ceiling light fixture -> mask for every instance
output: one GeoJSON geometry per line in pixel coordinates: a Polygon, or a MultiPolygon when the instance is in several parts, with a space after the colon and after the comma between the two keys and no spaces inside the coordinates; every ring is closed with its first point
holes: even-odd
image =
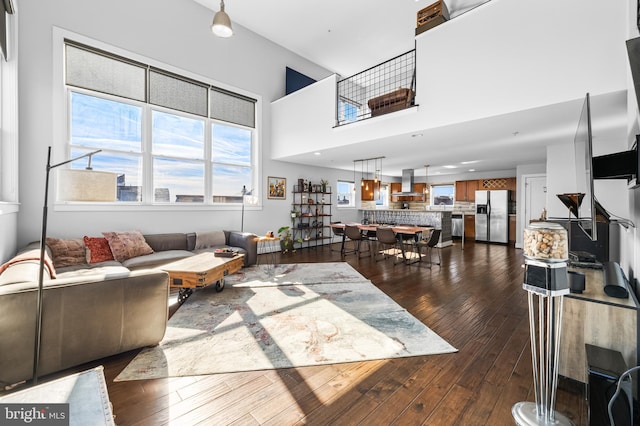
{"type": "Polygon", "coordinates": [[[374,159],[374,183],[376,183],[377,185],[378,179],[378,174],[377,163],[377,159],[374,159]]]}
{"type": "Polygon", "coordinates": [[[224,0],[221,0],[220,6],[220,10],[214,16],[213,21],[211,27],[212,33],[219,37],[226,38],[233,36],[233,31],[230,19],[228,15],[225,10],[224,0]]]}
{"type": "Polygon", "coordinates": [[[429,186],[427,180],[428,173],[428,169],[429,165],[427,164],[425,164],[425,184],[424,193],[426,196],[429,192],[429,186]]]}
{"type": "Polygon", "coordinates": [[[353,167],[353,183],[354,183],[353,187],[353,191],[354,193],[356,192],[356,188],[355,184],[356,180],[356,163],[354,160],[353,167]]]}

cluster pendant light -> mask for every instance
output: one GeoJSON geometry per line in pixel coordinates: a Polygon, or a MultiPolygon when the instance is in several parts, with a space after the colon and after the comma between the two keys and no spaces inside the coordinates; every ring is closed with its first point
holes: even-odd
{"type": "Polygon", "coordinates": [[[386,157],[379,157],[364,159],[354,160],[354,184],[356,179],[356,163],[360,161],[361,167],[361,187],[366,191],[370,190],[369,186],[369,182],[371,177],[369,173],[369,161],[374,161],[374,172],[373,181],[376,185],[382,180],[382,176],[381,172],[382,168],[382,159],[386,157]],[[380,160],[380,165],[378,169],[378,160],[380,160]],[[366,172],[365,169],[365,161],[366,163],[366,172]]]}
{"type": "Polygon", "coordinates": [[[231,25],[231,21],[228,15],[225,10],[224,0],[221,0],[220,6],[220,10],[214,16],[213,21],[211,27],[212,32],[218,37],[227,38],[233,36],[233,30],[231,25]]]}

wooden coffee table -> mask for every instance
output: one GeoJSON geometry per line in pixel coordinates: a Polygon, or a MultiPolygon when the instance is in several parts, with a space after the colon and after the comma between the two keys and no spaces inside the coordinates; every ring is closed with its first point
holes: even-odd
{"type": "Polygon", "coordinates": [[[236,254],[231,257],[216,257],[213,252],[205,252],[179,260],[163,266],[161,269],[169,273],[170,283],[170,287],[179,289],[178,302],[181,304],[192,294],[194,289],[208,286],[215,283],[215,289],[219,292],[224,289],[224,278],[228,275],[232,274],[238,271],[242,268],[244,261],[244,254],[236,254]]]}

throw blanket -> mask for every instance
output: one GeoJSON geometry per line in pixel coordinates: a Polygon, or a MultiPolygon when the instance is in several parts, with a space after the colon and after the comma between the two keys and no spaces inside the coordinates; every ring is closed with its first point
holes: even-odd
{"type": "MultiPolygon", "coordinates": [[[[8,268],[12,265],[18,263],[25,261],[40,260],[40,249],[34,249],[21,253],[8,261],[0,267],[0,275],[8,268]]],[[[51,279],[56,279],[56,272],[52,261],[45,251],[45,256],[44,263],[49,273],[51,279]]]]}

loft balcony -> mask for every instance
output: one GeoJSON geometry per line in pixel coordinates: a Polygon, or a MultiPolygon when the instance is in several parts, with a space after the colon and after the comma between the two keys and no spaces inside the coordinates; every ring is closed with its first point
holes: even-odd
{"type": "MultiPolygon", "coordinates": [[[[385,92],[367,93],[372,87],[363,84],[354,95],[338,91],[339,76],[332,75],[270,103],[270,157],[275,160],[350,169],[353,159],[387,154],[391,151],[415,153],[415,166],[423,165],[425,160],[448,150],[454,150],[464,141],[475,140],[475,145],[465,144],[468,156],[484,157],[486,148],[510,141],[514,132],[528,126],[549,128],[540,143],[549,144],[576,132],[574,127],[561,124],[560,117],[584,99],[585,91],[607,97],[603,100],[617,105],[626,92],[627,57],[604,47],[618,44],[624,48],[623,32],[596,32],[587,26],[573,25],[568,38],[565,15],[550,14],[544,27],[528,18],[540,12],[538,2],[490,1],[484,6],[415,36],[415,81],[386,87],[395,90],[401,86],[413,90],[411,107],[373,117],[367,102],[385,92]],[[558,124],[545,122],[538,125],[536,119],[541,109],[550,109],[558,124]],[[353,103],[353,110],[339,112],[336,102],[353,103]],[[505,129],[505,123],[515,123],[505,129]]],[[[601,19],[602,10],[594,7],[582,10],[583,21],[601,19]]],[[[607,11],[615,21],[621,12],[619,8],[607,11]]]]}
{"type": "Polygon", "coordinates": [[[407,52],[373,67],[337,82],[336,121],[338,126],[405,109],[415,105],[416,83],[416,76],[415,49],[407,52]]]}

